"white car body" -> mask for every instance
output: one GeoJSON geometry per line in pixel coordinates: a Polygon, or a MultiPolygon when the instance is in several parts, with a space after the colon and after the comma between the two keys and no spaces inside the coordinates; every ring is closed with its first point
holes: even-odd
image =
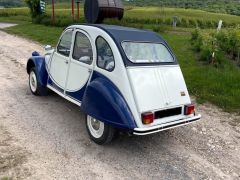
{"type": "MultiPolygon", "coordinates": [[[[157,39],[157,35],[151,32],[129,28],[103,25],[72,25],[65,30],[63,34],[68,31],[72,31],[72,42],[69,56],[67,57],[54,50],[48,48],[44,59],[47,73],[47,82],[46,87],[52,90],[64,98],[80,106],[85,103],[83,112],[87,109],[87,113],[103,122],[108,123],[117,128],[124,129],[137,135],[145,135],[184,125],[194,122],[200,119],[201,115],[191,114],[185,116],[185,106],[191,104],[190,97],[180,67],[175,58],[174,64],[168,63],[148,65],[127,65],[128,60],[123,61],[123,51],[114,36],[115,32],[117,38],[120,34],[126,32],[126,37],[130,34],[145,33],[149,33],[149,37],[154,35],[153,39],[157,39]],[[123,121],[114,123],[114,116],[108,115],[101,117],[100,113],[94,108],[88,107],[94,104],[92,99],[90,104],[86,97],[85,91],[91,84],[95,76],[94,73],[99,75],[98,79],[106,77],[118,90],[123,100],[120,102],[116,98],[113,103],[109,101],[114,107],[114,112],[121,106],[120,110],[126,108],[130,109],[119,114],[119,118],[123,121]],[[84,59],[88,60],[88,57],[82,57],[82,62],[78,61],[73,58],[73,54],[75,35],[79,32],[86,36],[90,40],[92,51],[92,64],[83,63],[84,59]],[[111,72],[99,67],[97,63],[99,57],[97,54],[96,43],[97,37],[101,37],[107,41],[112,51],[114,59],[114,68],[111,72]],[[142,115],[146,112],[159,113],[175,108],[182,108],[180,113],[161,118],[156,118],[151,124],[143,124],[142,115]],[[131,113],[128,117],[132,117],[133,121],[129,127],[124,125],[125,121],[123,115],[127,113],[131,113]],[[75,95],[83,93],[82,97],[75,95]],[[127,103],[122,107],[122,101],[127,103]],[[96,112],[90,113],[93,108],[96,112]]],[[[99,99],[95,97],[96,103],[101,103],[99,99]]],[[[144,37],[139,38],[142,43],[144,37]]],[[[134,41],[137,41],[138,37],[134,37],[134,41]]],[[[159,43],[167,44],[163,40],[159,43]]],[[[39,77],[43,75],[39,71],[39,77]]],[[[123,40],[131,41],[131,39],[125,39],[123,40]]],[[[105,100],[108,103],[108,99],[105,100]]],[[[109,107],[110,111],[112,107],[109,107]]]]}

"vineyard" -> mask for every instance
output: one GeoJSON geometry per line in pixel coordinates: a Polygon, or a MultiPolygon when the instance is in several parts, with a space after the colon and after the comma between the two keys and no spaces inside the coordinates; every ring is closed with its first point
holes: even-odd
{"type": "Polygon", "coordinates": [[[237,26],[237,28],[226,29],[219,31],[221,32],[213,31],[209,31],[205,32],[198,29],[195,30],[192,34],[192,42],[195,51],[200,53],[200,60],[206,61],[210,64],[221,65],[224,58],[222,57],[224,56],[233,61],[238,65],[240,66],[240,30],[237,26]]]}
{"type": "MultiPolygon", "coordinates": [[[[152,30],[162,35],[170,45],[176,54],[187,82],[190,93],[196,97],[199,103],[207,101],[217,105],[227,111],[235,112],[239,112],[240,106],[240,62],[239,58],[240,46],[240,16],[225,14],[208,12],[201,10],[177,8],[145,7],[126,6],[124,17],[122,21],[108,19],[103,23],[110,24],[114,24],[152,30]],[[221,31],[217,32],[218,21],[223,19],[223,26],[221,31]],[[173,27],[173,17],[177,18],[177,27],[173,27]]],[[[56,6],[56,17],[55,24],[52,24],[51,15],[51,5],[47,6],[46,14],[32,19],[29,13],[29,9],[25,7],[19,8],[14,8],[0,9],[0,22],[12,22],[20,24],[5,30],[5,31],[32,39],[43,44],[50,44],[55,46],[58,38],[65,27],[73,23],[83,23],[85,22],[82,4],[80,8],[80,20],[75,17],[74,21],[71,15],[71,9],[70,4],[58,3],[56,6]]]]}
{"type": "MultiPolygon", "coordinates": [[[[236,27],[240,22],[240,17],[232,15],[224,14],[213,13],[200,10],[185,9],[177,8],[172,8],[150,7],[133,7],[127,6],[125,9],[125,13],[123,21],[121,23],[126,25],[131,24],[147,25],[152,28],[156,25],[163,25],[170,26],[172,25],[173,17],[177,17],[177,26],[185,28],[193,28],[197,27],[202,28],[216,28],[219,20],[223,20],[224,27],[236,27]]],[[[71,15],[71,9],[70,5],[59,3],[56,7],[56,26],[62,27],[67,25],[73,23],[71,15]]],[[[14,20],[21,20],[22,17],[25,21],[28,17],[29,22],[31,19],[29,16],[29,10],[26,8],[10,8],[6,9],[0,9],[0,17],[8,17],[14,20]]],[[[48,5],[46,14],[42,17],[35,18],[35,22],[47,25],[51,25],[51,7],[52,6],[48,5]]],[[[84,22],[83,12],[83,8],[81,6],[80,11],[81,17],[79,22],[84,22]]],[[[112,23],[120,23],[118,22],[111,22],[112,23]]]]}

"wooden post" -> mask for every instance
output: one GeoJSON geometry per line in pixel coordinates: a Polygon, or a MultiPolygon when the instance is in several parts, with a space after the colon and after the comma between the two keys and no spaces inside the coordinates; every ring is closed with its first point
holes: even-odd
{"type": "Polygon", "coordinates": [[[74,21],[74,0],[72,0],[72,17],[74,21]]]}
{"type": "Polygon", "coordinates": [[[80,1],[77,1],[77,16],[78,22],[80,19],[80,6],[79,8],[80,1]]]}
{"type": "Polygon", "coordinates": [[[55,24],[55,7],[54,6],[55,0],[52,0],[52,24],[55,24]]]}

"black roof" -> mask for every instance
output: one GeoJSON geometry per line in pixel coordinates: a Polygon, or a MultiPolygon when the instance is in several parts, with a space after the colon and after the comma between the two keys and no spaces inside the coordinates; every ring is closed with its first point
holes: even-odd
{"type": "Polygon", "coordinates": [[[118,43],[121,43],[123,41],[137,41],[148,42],[161,43],[165,43],[165,42],[159,35],[154,32],[146,30],[139,29],[128,27],[117,26],[113,25],[96,24],[92,26],[94,26],[100,28],[104,30],[109,34],[116,40],[114,41],[118,41],[118,43]]]}
{"type": "MultiPolygon", "coordinates": [[[[128,66],[140,66],[144,65],[148,66],[152,64],[146,63],[137,63],[135,64],[128,60],[128,59],[122,47],[121,43],[124,41],[129,41],[146,42],[157,43],[161,43],[167,47],[174,58],[176,62],[170,64],[178,64],[178,63],[175,56],[173,52],[166,42],[161,36],[156,33],[152,31],[139,29],[128,27],[118,26],[114,25],[96,24],[82,24],[80,25],[84,25],[96,27],[101,29],[108,33],[115,42],[122,56],[125,65],[128,66]]],[[[164,64],[168,64],[170,63],[154,63],[160,65],[164,64]]]]}
{"type": "MultiPolygon", "coordinates": [[[[149,63],[141,63],[135,64],[128,60],[121,45],[122,42],[125,41],[132,41],[143,42],[160,43],[164,44],[167,47],[174,58],[175,60],[175,62],[170,64],[179,64],[178,63],[176,59],[176,58],[171,49],[166,42],[161,36],[154,32],[147,30],[138,29],[134,28],[126,27],[111,25],[97,24],[92,25],[99,28],[100,28],[107,32],[113,39],[118,47],[124,61],[124,64],[127,66],[140,66],[144,65],[149,66],[149,63]]],[[[157,64],[161,65],[164,64],[168,64],[170,63],[154,63],[157,64]]]]}

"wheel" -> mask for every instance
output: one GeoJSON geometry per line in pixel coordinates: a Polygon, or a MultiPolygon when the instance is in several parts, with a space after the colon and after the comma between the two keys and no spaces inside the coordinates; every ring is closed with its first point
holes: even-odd
{"type": "Polygon", "coordinates": [[[39,96],[46,95],[47,91],[46,87],[43,87],[39,84],[36,72],[36,70],[34,67],[30,70],[29,77],[29,86],[32,93],[33,94],[37,96],[39,96]]]}
{"type": "Polygon", "coordinates": [[[114,137],[116,130],[112,127],[92,117],[88,115],[86,115],[86,125],[88,133],[91,139],[96,143],[100,145],[106,144],[110,142],[111,142],[114,137]]]}

